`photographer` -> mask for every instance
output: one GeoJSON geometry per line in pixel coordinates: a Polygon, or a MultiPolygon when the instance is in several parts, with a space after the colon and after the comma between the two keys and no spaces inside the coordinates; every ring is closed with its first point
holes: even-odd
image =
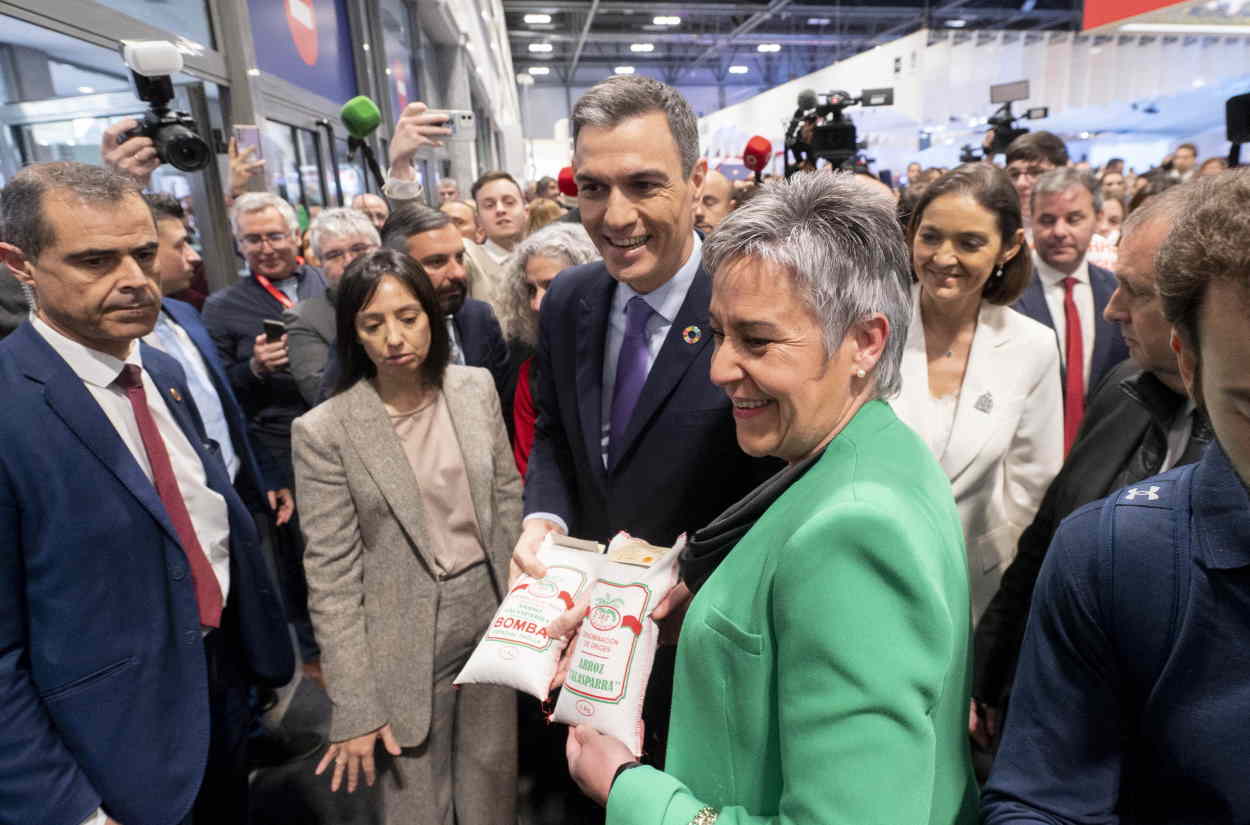
{"type": "MultiPolygon", "coordinates": [[[[110,126],[104,133],[101,143],[101,154],[104,165],[133,179],[145,190],[150,187],[152,173],[162,164],[153,141],[150,137],[137,135],[118,143],[121,137],[136,130],[141,124],[133,118],[125,118],[110,126]]],[[[228,206],[245,192],[251,179],[263,169],[265,161],[252,159],[254,148],[249,146],[240,153],[233,136],[228,143],[229,175],[229,190],[226,194],[228,206]]]]}

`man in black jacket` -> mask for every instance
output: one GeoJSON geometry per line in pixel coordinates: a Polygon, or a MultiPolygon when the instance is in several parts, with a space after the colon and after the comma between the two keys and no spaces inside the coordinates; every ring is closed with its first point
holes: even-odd
{"type": "Polygon", "coordinates": [[[1092,394],[1077,441],[1047,492],[1032,524],[1021,535],[1015,560],[1004,573],[999,590],[978,625],[975,636],[972,735],[979,744],[987,747],[998,733],[1027,620],[1033,588],[1047,550],[1061,520],[1082,505],[1105,496],[1116,489],[1197,459],[1211,436],[1206,420],[1186,395],[1175,356],[1170,347],[1171,326],[1164,318],[1155,285],[1154,259],[1174,223],[1187,210],[1190,187],[1181,186],[1165,192],[1138,209],[1125,222],[1121,235],[1116,289],[1106,307],[1103,317],[1119,326],[1132,358],[1112,370],[1092,394]]]}

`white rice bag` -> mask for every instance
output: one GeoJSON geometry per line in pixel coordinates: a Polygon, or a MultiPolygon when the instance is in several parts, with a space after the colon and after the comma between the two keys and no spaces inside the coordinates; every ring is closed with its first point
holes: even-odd
{"type": "Polygon", "coordinates": [[[545,702],[567,640],[548,637],[547,628],[554,619],[572,607],[575,601],[593,586],[603,560],[604,545],[549,533],[540,546],[537,557],[547,568],[547,575],[540,581],[524,574],[518,579],[497,610],[484,636],[454,681],[456,685],[478,683],[511,687],[545,702]]]}
{"type": "Polygon", "coordinates": [[[625,743],[637,757],[642,755],[642,708],[658,642],[658,626],[650,615],[677,582],[676,562],[683,540],[673,548],[658,548],[622,533],[613,538],[591,593],[590,611],[580,625],[566,678],[551,720],[571,725],[586,724],[625,743]]]}

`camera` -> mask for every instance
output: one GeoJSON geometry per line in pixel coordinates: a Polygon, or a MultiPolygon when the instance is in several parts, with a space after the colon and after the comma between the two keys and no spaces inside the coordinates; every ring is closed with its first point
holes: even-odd
{"type": "Polygon", "coordinates": [[[124,43],[123,57],[131,72],[137,96],[150,106],[144,113],[139,126],[119,136],[119,144],[138,136],[151,138],[161,163],[168,163],[185,172],[199,171],[207,166],[212,157],[211,148],[197,132],[195,122],[187,113],[170,109],[169,104],[175,95],[170,75],[183,69],[181,55],[173,44],[160,41],[124,43]]]}
{"type": "Polygon", "coordinates": [[[858,98],[838,89],[820,96],[808,90],[800,95],[799,106],[787,130],[785,143],[787,151],[793,155],[793,163],[787,162],[786,171],[787,178],[801,168],[805,160],[815,163],[818,158],[840,168],[854,171],[866,167],[866,161],[858,154],[863,145],[859,142],[855,125],[844,114],[845,109],[854,105],[869,107],[893,105],[893,90],[888,88],[864,90],[858,98]]]}

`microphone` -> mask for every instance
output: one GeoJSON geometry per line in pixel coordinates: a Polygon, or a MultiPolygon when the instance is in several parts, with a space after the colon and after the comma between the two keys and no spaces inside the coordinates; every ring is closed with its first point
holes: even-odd
{"type": "Polygon", "coordinates": [[[755,182],[758,184],[762,182],[762,172],[773,157],[773,148],[771,142],[764,137],[756,135],[750,138],[743,151],[743,166],[755,172],[755,182]]]}
{"type": "Polygon", "coordinates": [[[818,98],[816,92],[811,89],[804,89],[799,93],[797,104],[799,110],[805,112],[814,109],[818,106],[818,98]]]}
{"type": "Polygon", "coordinates": [[[340,118],[348,132],[349,160],[353,157],[357,147],[361,150],[368,167],[374,175],[379,191],[385,186],[385,180],[373,151],[366,139],[378,129],[381,123],[381,113],[375,102],[366,96],[357,96],[346,102],[340,110],[340,118]]]}
{"type": "Polygon", "coordinates": [[[381,113],[376,103],[366,96],[357,96],[346,102],[340,110],[340,117],[350,136],[363,140],[375,132],[381,124],[381,113]]]}
{"type": "Polygon", "coordinates": [[[557,179],[558,188],[561,193],[567,197],[575,199],[578,195],[578,187],[574,180],[572,166],[566,166],[559,171],[557,179]]]}

